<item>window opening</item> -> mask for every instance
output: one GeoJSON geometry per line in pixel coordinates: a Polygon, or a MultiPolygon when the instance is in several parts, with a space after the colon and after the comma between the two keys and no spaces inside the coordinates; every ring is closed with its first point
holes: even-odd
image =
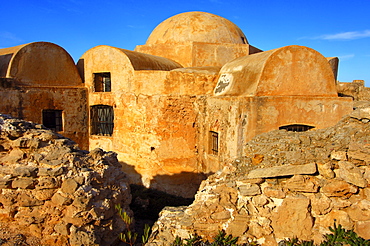
{"type": "Polygon", "coordinates": [[[111,92],[111,76],[110,72],[106,72],[104,73],[94,73],[94,91],[97,92],[111,92]]]}
{"type": "Polygon", "coordinates": [[[63,127],[62,110],[43,110],[42,113],[42,121],[44,126],[54,131],[63,131],[63,127]]]}
{"type": "Polygon", "coordinates": [[[214,155],[218,155],[219,148],[218,139],[218,133],[213,131],[210,131],[210,140],[209,142],[210,146],[209,150],[210,154],[214,155]]]}
{"type": "Polygon", "coordinates": [[[307,131],[316,127],[307,125],[299,124],[291,124],[293,125],[288,125],[279,127],[279,130],[283,130],[297,132],[302,132],[307,131]]]}
{"type": "Polygon", "coordinates": [[[114,113],[113,108],[112,106],[102,105],[95,105],[91,107],[91,134],[94,135],[110,136],[113,134],[114,120],[114,113]]]}

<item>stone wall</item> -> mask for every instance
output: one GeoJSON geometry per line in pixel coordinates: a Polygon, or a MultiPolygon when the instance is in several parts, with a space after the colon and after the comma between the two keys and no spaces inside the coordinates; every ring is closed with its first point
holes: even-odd
{"type": "Polygon", "coordinates": [[[15,230],[19,233],[29,238],[36,238],[40,245],[110,245],[117,240],[118,235],[125,227],[115,209],[115,204],[121,204],[122,208],[130,214],[132,213],[128,206],[131,201],[129,188],[115,153],[96,149],[90,152],[79,150],[76,143],[58,134],[46,129],[41,125],[11,118],[0,114],[0,223],[6,223],[8,231],[15,230]]]}
{"type": "Polygon", "coordinates": [[[334,221],[347,229],[352,229],[365,239],[370,239],[370,151],[369,147],[370,127],[370,108],[359,108],[333,127],[300,133],[278,130],[257,136],[245,146],[245,155],[228,164],[223,170],[211,176],[201,184],[193,203],[187,207],[169,207],[164,209],[154,227],[152,237],[148,245],[169,245],[177,235],[185,239],[195,233],[210,239],[222,229],[234,236],[238,236],[240,243],[256,240],[263,245],[277,245],[282,239],[296,237],[305,240],[313,240],[317,243],[323,240],[323,234],[331,232],[327,228],[334,225],[334,221]]]}
{"type": "Polygon", "coordinates": [[[363,80],[354,80],[351,82],[338,82],[337,85],[337,90],[339,95],[345,97],[351,97],[356,101],[369,101],[370,99],[370,88],[366,87],[365,86],[365,81],[363,80]]]}

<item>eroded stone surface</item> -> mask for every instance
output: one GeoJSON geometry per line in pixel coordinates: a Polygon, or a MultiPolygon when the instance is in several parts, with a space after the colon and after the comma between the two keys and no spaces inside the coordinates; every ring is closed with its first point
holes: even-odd
{"type": "Polygon", "coordinates": [[[31,123],[6,117],[0,115],[0,143],[2,147],[0,159],[0,202],[2,206],[0,210],[0,223],[7,222],[10,230],[15,228],[19,234],[37,238],[41,245],[112,245],[117,239],[124,226],[115,209],[115,204],[121,204],[122,208],[130,214],[132,213],[128,206],[131,200],[128,184],[115,153],[99,149],[89,152],[79,150],[74,142],[50,131],[31,123]]]}

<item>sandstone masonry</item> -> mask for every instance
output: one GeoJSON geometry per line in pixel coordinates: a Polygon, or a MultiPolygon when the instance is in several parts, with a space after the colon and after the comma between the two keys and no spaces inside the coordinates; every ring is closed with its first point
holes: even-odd
{"type": "Polygon", "coordinates": [[[78,150],[76,143],[58,134],[46,129],[41,125],[11,118],[0,114],[0,222],[6,222],[10,229],[15,227],[19,233],[38,239],[41,245],[110,245],[116,240],[119,233],[124,229],[124,225],[119,218],[115,209],[115,204],[121,204],[122,208],[130,214],[132,213],[128,206],[131,200],[129,188],[115,153],[96,149],[90,152],[78,150]]]}
{"type": "Polygon", "coordinates": [[[246,155],[237,159],[202,183],[196,195],[194,203],[187,207],[169,208],[164,209],[154,227],[153,237],[148,245],[169,245],[177,235],[185,239],[195,233],[210,239],[222,229],[228,233],[239,237],[240,243],[256,240],[263,245],[277,245],[282,239],[296,237],[305,240],[313,240],[317,243],[323,240],[323,234],[331,232],[327,229],[336,222],[347,229],[353,229],[363,238],[370,239],[370,150],[369,146],[370,132],[370,112],[368,107],[358,107],[350,116],[346,117],[335,126],[320,130],[298,133],[281,130],[259,135],[245,146],[246,155]]]}

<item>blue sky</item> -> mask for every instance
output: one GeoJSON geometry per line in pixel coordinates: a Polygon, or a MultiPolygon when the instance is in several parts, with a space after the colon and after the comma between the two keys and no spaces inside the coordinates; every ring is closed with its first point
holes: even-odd
{"type": "Polygon", "coordinates": [[[250,44],[264,50],[268,50],[289,45],[302,45],[315,49],[327,57],[336,56],[340,58],[338,81],[349,82],[355,79],[363,79],[370,87],[370,0],[303,0],[239,0],[199,0],[173,1],[107,0],[103,1],[93,0],[86,1],[82,0],[0,0],[1,12],[0,39],[0,48],[4,48],[37,41],[46,41],[55,43],[63,47],[71,54],[75,61],[87,50],[98,45],[108,45],[133,50],[135,46],[144,44],[153,29],[162,21],[176,14],[189,11],[204,11],[219,15],[230,20],[240,27],[247,37],[250,44]]]}

